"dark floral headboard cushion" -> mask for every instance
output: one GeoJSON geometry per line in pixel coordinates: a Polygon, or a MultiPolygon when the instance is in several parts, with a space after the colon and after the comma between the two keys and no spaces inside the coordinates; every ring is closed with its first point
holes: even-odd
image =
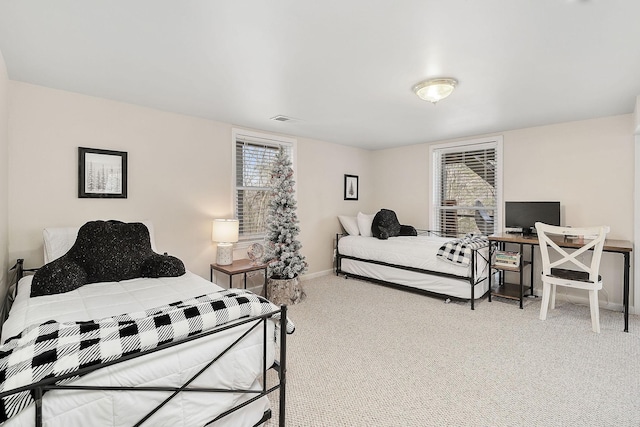
{"type": "Polygon", "coordinates": [[[181,260],[172,256],[156,254],[151,248],[149,232],[143,223],[126,223],[113,221],[96,221],[88,222],[80,228],[75,244],[65,255],[45,265],[37,271],[32,281],[31,296],[47,295],[68,292],[89,283],[118,281],[142,277],[175,277],[185,274],[185,267],[181,260]]]}
{"type": "Polygon", "coordinates": [[[373,236],[384,240],[398,235],[401,229],[401,225],[398,220],[396,214],[393,210],[386,209],[382,209],[376,213],[372,226],[372,232],[373,236]]]}
{"type": "Polygon", "coordinates": [[[375,215],[372,226],[372,234],[379,239],[384,240],[388,239],[389,237],[402,236],[417,236],[417,231],[413,226],[407,225],[401,225],[394,210],[382,209],[375,215]]]}

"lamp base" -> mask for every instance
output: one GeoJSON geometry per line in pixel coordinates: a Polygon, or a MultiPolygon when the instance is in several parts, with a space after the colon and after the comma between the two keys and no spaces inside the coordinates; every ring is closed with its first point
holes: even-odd
{"type": "Polygon", "coordinates": [[[233,243],[219,243],[217,247],[216,263],[219,265],[231,265],[233,262],[233,243]]]}

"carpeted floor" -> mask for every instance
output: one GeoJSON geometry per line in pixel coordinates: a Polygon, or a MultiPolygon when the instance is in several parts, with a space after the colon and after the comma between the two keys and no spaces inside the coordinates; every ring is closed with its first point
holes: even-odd
{"type": "MultiPolygon", "coordinates": [[[[296,323],[296,332],[288,338],[288,361],[286,426],[293,426],[640,426],[640,317],[630,315],[630,333],[623,333],[623,314],[601,309],[601,334],[592,333],[588,307],[559,302],[556,310],[550,311],[547,321],[538,320],[540,299],[527,299],[524,310],[519,309],[516,302],[506,300],[480,301],[473,312],[466,303],[445,303],[441,300],[352,279],[347,280],[331,275],[303,282],[308,298],[302,303],[289,307],[289,317],[296,323]]],[[[273,402],[274,417],[266,426],[278,426],[278,402],[273,402]]]]}

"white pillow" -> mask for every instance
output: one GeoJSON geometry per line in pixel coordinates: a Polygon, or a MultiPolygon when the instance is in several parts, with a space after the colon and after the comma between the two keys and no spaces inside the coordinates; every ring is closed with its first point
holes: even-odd
{"type": "MultiPolygon", "coordinates": [[[[57,227],[53,228],[46,228],[43,230],[44,252],[44,262],[45,264],[59,258],[67,253],[76,241],[79,227],[57,227]]],[[[150,236],[151,247],[154,252],[157,252],[155,244],[154,232],[152,223],[149,221],[139,221],[142,223],[148,228],[150,236]]]]}
{"type": "Polygon", "coordinates": [[[356,235],[356,236],[360,234],[358,225],[356,217],[344,216],[337,216],[342,226],[349,235],[356,235]]]}
{"type": "Polygon", "coordinates": [[[43,230],[44,252],[44,263],[46,264],[66,254],[76,241],[77,235],[79,228],[77,227],[57,227],[55,228],[46,228],[43,230]]]}
{"type": "Polygon", "coordinates": [[[362,236],[367,237],[372,237],[372,225],[375,214],[364,214],[360,211],[357,215],[357,221],[358,227],[362,236]]]}

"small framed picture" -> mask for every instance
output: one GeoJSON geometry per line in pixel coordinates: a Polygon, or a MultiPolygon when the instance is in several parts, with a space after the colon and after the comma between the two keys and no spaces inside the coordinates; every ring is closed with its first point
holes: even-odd
{"type": "Polygon", "coordinates": [[[78,198],[127,198],[127,152],[78,147],[78,198]]]}
{"type": "Polygon", "coordinates": [[[358,176],[354,175],[350,175],[344,174],[344,200],[358,200],[358,176]]]}

